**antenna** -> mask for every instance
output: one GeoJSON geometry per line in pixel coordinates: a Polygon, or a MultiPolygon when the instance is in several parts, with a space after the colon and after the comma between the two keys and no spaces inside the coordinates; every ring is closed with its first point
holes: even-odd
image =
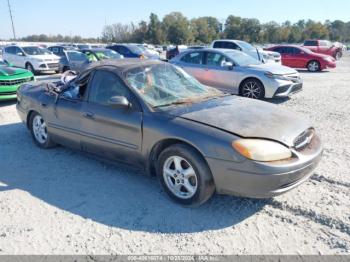
{"type": "Polygon", "coordinates": [[[11,21],[12,25],[12,29],[14,38],[15,41],[16,39],[16,35],[14,25],[13,18],[12,14],[11,7],[9,0],[7,0],[7,2],[9,10],[11,21]]]}

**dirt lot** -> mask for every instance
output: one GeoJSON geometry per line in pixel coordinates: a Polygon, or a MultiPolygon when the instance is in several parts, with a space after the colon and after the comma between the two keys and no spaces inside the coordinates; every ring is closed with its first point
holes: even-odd
{"type": "Polygon", "coordinates": [[[314,74],[302,72],[305,83],[304,90],[286,101],[272,101],[309,119],[321,135],[325,149],[323,160],[310,180],[292,192],[271,200],[252,200],[218,195],[200,208],[185,208],[171,202],[160,188],[156,179],[143,176],[126,166],[106,164],[85,155],[60,147],[48,151],[40,150],[33,144],[29,133],[20,122],[13,103],[0,103],[0,254],[194,254],[337,254],[350,252],[350,95],[350,56],[339,61],[338,69],[314,74]]]}

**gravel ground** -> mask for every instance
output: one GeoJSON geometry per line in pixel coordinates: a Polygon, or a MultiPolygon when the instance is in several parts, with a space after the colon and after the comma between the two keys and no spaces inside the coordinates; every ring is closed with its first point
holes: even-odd
{"type": "Polygon", "coordinates": [[[144,176],[127,166],[106,164],[88,156],[60,147],[47,151],[41,150],[34,145],[28,132],[20,122],[13,102],[0,103],[0,254],[187,254],[339,254],[350,253],[350,119],[350,56],[348,55],[339,62],[337,69],[315,74],[301,72],[305,82],[304,90],[288,100],[271,101],[296,112],[312,122],[322,137],[325,149],[323,160],[311,179],[293,191],[271,200],[253,200],[224,196],[216,196],[200,208],[185,208],[171,202],[159,186],[156,179],[144,176]]]}

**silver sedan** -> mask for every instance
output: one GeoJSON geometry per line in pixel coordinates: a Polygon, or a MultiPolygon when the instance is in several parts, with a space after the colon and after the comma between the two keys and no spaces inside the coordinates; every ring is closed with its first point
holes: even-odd
{"type": "Polygon", "coordinates": [[[193,50],[184,52],[174,58],[170,62],[184,69],[189,74],[193,76],[203,84],[214,87],[222,91],[232,94],[238,94],[247,97],[257,99],[279,97],[286,97],[293,93],[301,91],[303,83],[299,73],[295,70],[291,68],[275,64],[264,64],[259,61],[240,51],[224,49],[209,49],[193,50]]]}

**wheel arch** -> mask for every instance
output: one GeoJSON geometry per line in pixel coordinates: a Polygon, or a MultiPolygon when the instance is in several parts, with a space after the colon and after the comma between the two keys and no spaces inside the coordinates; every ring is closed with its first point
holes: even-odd
{"type": "Polygon", "coordinates": [[[32,114],[37,113],[38,113],[36,110],[32,109],[30,110],[29,110],[27,115],[26,118],[26,125],[29,130],[30,128],[30,123],[31,125],[30,120],[30,119],[32,115],[32,114]]]}
{"type": "Polygon", "coordinates": [[[34,68],[33,64],[31,62],[27,61],[25,62],[25,66],[29,65],[28,64],[32,66],[34,68]]]}
{"type": "Polygon", "coordinates": [[[188,146],[196,151],[199,155],[205,162],[208,166],[209,168],[209,166],[205,158],[203,153],[194,145],[191,143],[181,139],[175,138],[167,138],[157,142],[152,148],[148,156],[148,165],[147,169],[148,173],[152,176],[156,176],[156,165],[159,155],[167,148],[173,145],[178,144],[182,144],[188,146]]]}

